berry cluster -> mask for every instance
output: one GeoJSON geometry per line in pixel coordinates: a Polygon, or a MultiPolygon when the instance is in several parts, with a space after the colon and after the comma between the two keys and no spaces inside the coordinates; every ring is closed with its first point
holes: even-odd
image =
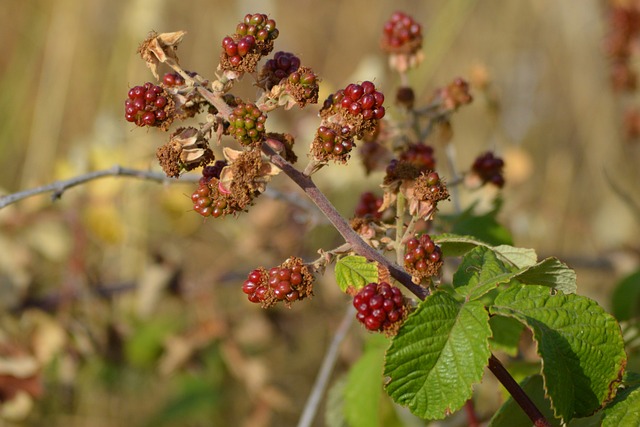
{"type": "Polygon", "coordinates": [[[253,145],[261,141],[265,133],[265,123],[267,116],[253,103],[240,104],[235,107],[233,111],[229,116],[229,133],[244,146],[253,145]]]}
{"type": "Polygon", "coordinates": [[[287,85],[287,90],[293,97],[297,103],[301,108],[310,103],[315,104],[318,100],[318,96],[319,88],[318,83],[320,80],[316,74],[309,67],[300,67],[299,69],[288,76],[287,85]]]}
{"type": "Polygon", "coordinates": [[[357,311],[356,318],[370,331],[383,331],[389,333],[396,332],[402,322],[406,318],[407,312],[404,298],[399,288],[392,286],[385,282],[377,283],[370,283],[361,289],[355,296],[353,300],[353,304],[357,311]]]}
{"type": "MultiPolygon", "coordinates": [[[[278,85],[282,79],[284,79],[288,77],[299,69],[301,64],[300,59],[292,53],[279,51],[275,53],[274,58],[267,60],[262,69],[258,78],[258,86],[266,90],[270,90],[274,86],[278,85]]],[[[298,80],[301,78],[298,74],[298,80]]]]}
{"type": "Polygon", "coordinates": [[[337,92],[333,95],[333,105],[338,105],[354,116],[362,115],[362,118],[366,121],[375,119],[379,120],[383,118],[385,114],[385,109],[382,105],[384,101],[384,95],[376,90],[374,83],[365,80],[362,84],[357,84],[351,83],[344,89],[337,92]]]}
{"type": "Polygon", "coordinates": [[[612,3],[609,18],[609,32],[606,39],[605,48],[610,58],[612,64],[611,77],[614,89],[621,91],[634,91],[637,86],[637,74],[633,67],[632,58],[632,52],[636,49],[635,45],[637,38],[640,33],[640,11],[635,4],[612,3]]]}
{"type": "Polygon", "coordinates": [[[413,20],[413,18],[402,12],[397,11],[393,13],[389,21],[386,22],[383,27],[383,37],[381,43],[382,49],[391,53],[413,53],[421,47],[422,41],[422,29],[420,24],[413,20]]]}
{"type": "Polygon", "coordinates": [[[437,172],[429,172],[427,173],[423,173],[415,180],[414,187],[414,193],[415,199],[421,202],[428,202],[435,205],[439,201],[444,200],[449,198],[449,194],[445,184],[437,172]]]}
{"type": "Polygon", "coordinates": [[[433,155],[434,151],[431,146],[421,143],[410,143],[400,155],[398,159],[412,164],[418,168],[422,172],[431,171],[435,169],[436,162],[433,155]]]}
{"type": "Polygon", "coordinates": [[[469,84],[463,78],[457,78],[447,86],[439,90],[438,96],[442,103],[443,108],[448,111],[455,111],[461,106],[471,103],[473,99],[469,91],[469,84]]]}
{"type": "Polygon", "coordinates": [[[474,162],[472,168],[473,172],[481,178],[483,183],[490,183],[495,185],[501,189],[504,185],[505,181],[503,175],[504,162],[500,157],[495,157],[492,152],[489,151],[477,157],[474,162]]]}
{"type": "Polygon", "coordinates": [[[214,193],[209,185],[209,181],[203,182],[201,181],[198,188],[192,194],[191,198],[193,202],[194,210],[202,216],[207,217],[211,216],[215,218],[219,217],[224,214],[227,207],[227,203],[226,199],[216,198],[214,193]]]}
{"type": "Polygon", "coordinates": [[[254,72],[261,57],[270,53],[273,48],[273,41],[278,37],[279,33],[274,20],[268,18],[266,14],[247,14],[242,22],[237,25],[236,32],[233,36],[227,36],[222,41],[221,68],[225,70],[232,70],[238,72],[254,72]]]}
{"type": "Polygon", "coordinates": [[[266,14],[255,13],[257,14],[247,14],[244,18],[243,22],[239,23],[236,28],[236,33],[240,36],[253,36],[259,42],[263,42],[269,40],[275,40],[279,34],[279,30],[277,29],[275,20],[271,19],[270,20],[266,14]]]}
{"type": "Polygon", "coordinates": [[[226,36],[222,41],[222,46],[227,56],[230,63],[234,66],[238,66],[241,64],[242,58],[246,56],[256,44],[256,38],[252,35],[248,35],[241,38],[236,42],[233,38],[226,36]]]}
{"type": "Polygon", "coordinates": [[[418,238],[412,238],[407,241],[404,259],[405,269],[415,277],[422,279],[436,275],[443,263],[441,248],[435,244],[427,234],[423,234],[418,238]]]}
{"type": "Polygon", "coordinates": [[[264,308],[269,307],[281,301],[288,305],[294,301],[303,299],[312,295],[311,290],[313,279],[307,267],[303,264],[301,258],[291,257],[280,266],[272,268],[268,271],[261,267],[254,270],[249,274],[242,286],[242,291],[248,296],[248,300],[254,303],[260,303],[264,308]]]}
{"type": "Polygon", "coordinates": [[[321,147],[321,153],[315,153],[319,150],[313,150],[316,158],[326,160],[330,158],[337,161],[345,161],[354,146],[353,138],[348,126],[339,127],[338,129],[325,126],[320,126],[317,131],[316,137],[313,142],[314,147],[321,147]]]}
{"type": "Polygon", "coordinates": [[[171,116],[170,112],[173,106],[168,95],[161,87],[148,82],[141,86],[136,86],[130,89],[128,93],[128,98],[125,102],[125,117],[127,121],[134,123],[139,126],[153,126],[166,128],[171,120],[171,116]]]}
{"type": "Polygon", "coordinates": [[[176,73],[166,73],[163,77],[162,81],[163,83],[166,87],[170,87],[181,86],[185,84],[185,80],[184,79],[180,74],[176,73]]]}
{"type": "Polygon", "coordinates": [[[361,196],[359,201],[355,209],[355,216],[362,218],[368,217],[377,220],[382,217],[382,212],[378,212],[383,203],[383,199],[378,197],[372,192],[364,192],[361,196]]]}

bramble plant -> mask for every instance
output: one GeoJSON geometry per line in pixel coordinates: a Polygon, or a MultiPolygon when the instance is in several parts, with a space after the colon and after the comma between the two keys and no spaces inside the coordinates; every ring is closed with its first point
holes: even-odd
{"type": "MultiPolygon", "coordinates": [[[[396,11],[381,28],[380,46],[401,84],[394,92],[386,92],[374,79],[349,83],[325,99],[319,99],[321,78],[295,54],[279,50],[271,56],[280,31],[274,19],[262,13],[248,14],[218,43],[220,63],[213,79],[183,68],[176,52],[185,32],[150,33],[137,50],[157,80],[130,87],[125,102],[124,118],[135,125],[169,131],[168,141],[155,152],[166,177],[179,179],[187,172],[201,169],[201,175],[186,205],[214,228],[221,217],[230,220],[256,206],[273,177],[284,174],[312,200],[346,242],[335,249],[319,250],[320,258],[307,262],[293,253],[278,266],[255,266],[238,285],[238,292],[265,310],[277,305],[303,304],[313,296],[316,278],[333,266],[338,287],[352,299],[348,310],[373,337],[343,383],[329,391],[339,399],[328,399],[327,410],[336,425],[363,426],[384,425],[378,403],[387,396],[423,420],[439,420],[465,408],[471,425],[479,425],[473,406],[474,389],[488,368],[512,396],[490,419],[488,426],[551,425],[640,425],[640,374],[627,372],[625,346],[618,322],[593,300],[577,294],[576,272],[555,257],[539,260],[535,250],[515,247],[495,220],[495,212],[474,224],[474,205],[440,216],[437,207],[452,200],[458,207],[460,191],[474,191],[483,186],[505,187],[504,162],[494,151],[481,152],[463,173],[456,169],[451,119],[457,110],[474,101],[467,81],[457,77],[435,91],[427,103],[417,99],[406,74],[422,63],[422,26],[409,15],[396,11]],[[366,174],[382,170],[384,180],[358,196],[353,218],[343,218],[311,178],[325,167],[340,173],[341,165],[359,160],[366,174]],[[308,152],[303,154],[294,134],[269,132],[269,113],[277,109],[307,108],[320,104],[316,134],[308,136],[308,152]],[[529,331],[539,357],[535,374],[512,376],[494,353],[505,359],[515,356],[524,330],[529,331]],[[250,80],[260,90],[256,99],[243,99],[233,94],[235,86],[250,80]],[[425,143],[438,131],[444,145],[438,148],[425,143]],[[199,124],[175,128],[176,122],[197,118],[199,124]],[[298,157],[309,159],[303,169],[297,167],[298,157]]],[[[304,412],[299,426],[310,425],[314,413],[304,412]]]]}

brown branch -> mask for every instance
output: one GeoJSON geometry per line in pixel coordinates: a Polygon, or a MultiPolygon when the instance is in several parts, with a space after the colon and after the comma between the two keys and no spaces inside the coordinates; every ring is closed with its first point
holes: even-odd
{"type": "Polygon", "coordinates": [[[533,422],[535,427],[550,427],[550,424],[524,391],[509,373],[499,360],[492,354],[489,360],[488,366],[491,371],[507,390],[529,418],[533,422]]]}
{"type": "Polygon", "coordinates": [[[356,233],[342,216],[337,211],[331,203],[315,184],[310,177],[299,171],[283,158],[279,155],[267,144],[263,144],[262,149],[274,164],[278,167],[298,185],[326,216],[336,229],[351,246],[356,253],[369,259],[375,261],[388,268],[392,276],[418,297],[423,300],[428,294],[428,290],[419,286],[412,282],[411,276],[396,264],[387,259],[380,253],[363,241],[360,236],[356,233]]]}

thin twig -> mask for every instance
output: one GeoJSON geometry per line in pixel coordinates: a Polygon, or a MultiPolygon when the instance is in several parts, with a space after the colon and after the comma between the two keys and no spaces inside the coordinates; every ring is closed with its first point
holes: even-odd
{"type": "Polygon", "coordinates": [[[169,178],[162,172],[147,171],[125,168],[115,164],[112,168],[82,174],[66,180],[61,180],[39,187],[14,193],[0,197],[0,209],[24,199],[40,194],[54,192],[51,196],[52,200],[56,200],[60,198],[64,192],[70,188],[80,185],[93,180],[111,176],[122,176],[131,177],[163,183],[188,182],[192,183],[198,181],[199,177],[195,176],[185,176],[177,180],[173,178],[169,178]]]}
{"type": "Polygon", "coordinates": [[[297,426],[300,427],[309,427],[312,423],[332,372],[338,355],[338,350],[340,345],[344,339],[355,317],[355,308],[350,304],[344,315],[342,320],[324,357],[321,367],[306,403],[302,414],[297,426]]]}

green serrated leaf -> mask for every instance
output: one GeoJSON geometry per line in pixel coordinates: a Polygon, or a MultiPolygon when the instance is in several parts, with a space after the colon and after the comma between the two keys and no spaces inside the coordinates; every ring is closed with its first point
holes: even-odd
{"type": "Polygon", "coordinates": [[[565,264],[560,261],[556,258],[548,258],[526,269],[515,277],[522,283],[540,285],[552,287],[561,291],[566,294],[575,293],[577,288],[577,280],[575,271],[571,269],[565,264]]]}
{"type": "Polygon", "coordinates": [[[340,288],[344,293],[350,286],[358,290],[370,283],[378,282],[378,268],[376,264],[368,261],[365,257],[359,256],[347,256],[342,258],[336,263],[335,270],[336,280],[340,288]]]}
{"type": "Polygon", "coordinates": [[[624,383],[624,388],[621,388],[615,398],[603,411],[602,426],[605,427],[631,426],[640,426],[640,375],[631,373],[626,376],[624,383]]]}
{"type": "Polygon", "coordinates": [[[591,414],[612,397],[624,367],[626,357],[619,326],[613,317],[607,314],[596,302],[584,297],[573,294],[551,294],[549,287],[517,284],[500,293],[490,309],[491,313],[514,318],[523,323],[531,329],[540,355],[543,361],[542,373],[544,378],[546,392],[550,396],[556,415],[567,422],[574,417],[583,417],[591,414]]]}
{"type": "Polygon", "coordinates": [[[518,352],[518,347],[524,326],[515,319],[501,316],[492,316],[489,322],[493,335],[490,339],[490,345],[492,349],[502,351],[511,356],[516,356],[518,352]]]}
{"type": "Polygon", "coordinates": [[[474,300],[479,298],[502,283],[508,283],[515,274],[512,270],[507,267],[496,257],[495,253],[488,248],[479,246],[475,248],[465,255],[461,264],[453,276],[453,285],[458,293],[465,296],[467,300],[474,300]]]}
{"type": "Polygon", "coordinates": [[[483,242],[472,236],[460,235],[449,233],[445,233],[443,234],[431,236],[432,240],[441,247],[444,256],[449,257],[453,257],[462,256],[477,246],[481,246],[490,247],[490,245],[485,242],[483,242]]]}
{"type": "Polygon", "coordinates": [[[490,249],[498,255],[504,261],[511,263],[514,267],[523,268],[536,264],[537,260],[537,253],[532,249],[519,248],[508,245],[503,245],[493,246],[474,237],[446,233],[440,235],[432,236],[433,241],[440,246],[445,256],[462,256],[476,247],[485,247],[490,249]]]}
{"type": "MultiPolygon", "coordinates": [[[[542,375],[535,375],[524,380],[519,384],[536,406],[542,413],[552,426],[562,426],[561,421],[553,416],[553,412],[550,405],[550,401],[545,398],[542,375]]],[[[532,422],[519,405],[510,397],[494,415],[489,422],[488,427],[534,426],[532,422]]]]}
{"type": "Polygon", "coordinates": [[[535,265],[537,261],[537,255],[535,250],[515,247],[508,245],[500,245],[492,248],[502,259],[509,262],[518,268],[526,268],[535,265]]]}
{"type": "Polygon", "coordinates": [[[410,315],[394,338],[390,347],[387,351],[384,375],[389,378],[386,389],[395,402],[408,407],[418,417],[428,419],[441,419],[460,408],[471,397],[473,384],[480,381],[490,355],[488,340],[491,333],[488,323],[488,314],[482,303],[475,301],[463,303],[457,301],[450,295],[441,291],[437,291],[422,302],[416,311],[410,315]]]}
{"type": "Polygon", "coordinates": [[[637,271],[619,281],[616,286],[612,296],[612,311],[614,316],[620,321],[629,320],[635,317],[640,317],[640,271],[637,271]]]}
{"type": "Polygon", "coordinates": [[[382,370],[384,355],[384,347],[374,346],[368,346],[367,350],[352,367],[348,375],[347,381],[344,392],[344,415],[350,427],[371,427],[380,426],[379,404],[383,389],[382,386],[382,370]]]}

